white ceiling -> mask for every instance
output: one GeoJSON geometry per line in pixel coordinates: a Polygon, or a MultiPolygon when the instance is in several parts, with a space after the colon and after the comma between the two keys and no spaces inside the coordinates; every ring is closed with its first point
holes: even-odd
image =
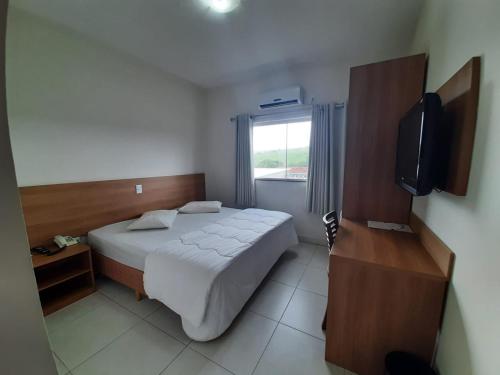
{"type": "Polygon", "coordinates": [[[81,33],[124,51],[171,73],[205,87],[211,87],[237,81],[243,78],[268,72],[281,66],[299,65],[330,61],[350,61],[378,55],[382,52],[399,54],[411,41],[422,4],[422,0],[245,0],[237,10],[225,15],[217,15],[202,5],[200,0],[10,0],[12,5],[73,29],[81,33]]]}

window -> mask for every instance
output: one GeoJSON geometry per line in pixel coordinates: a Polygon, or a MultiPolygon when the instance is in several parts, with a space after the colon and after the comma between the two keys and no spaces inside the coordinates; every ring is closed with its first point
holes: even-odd
{"type": "Polygon", "coordinates": [[[284,121],[270,123],[256,122],[253,129],[253,151],[254,177],[258,179],[275,179],[306,180],[308,175],[309,147],[311,123],[310,118],[304,118],[300,119],[284,121]]]}

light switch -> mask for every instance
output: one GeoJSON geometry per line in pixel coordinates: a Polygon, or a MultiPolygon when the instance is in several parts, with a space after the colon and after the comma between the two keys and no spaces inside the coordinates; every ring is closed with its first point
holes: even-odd
{"type": "Polygon", "coordinates": [[[135,185],[136,194],[142,194],[143,190],[142,189],[142,185],[135,185]]]}

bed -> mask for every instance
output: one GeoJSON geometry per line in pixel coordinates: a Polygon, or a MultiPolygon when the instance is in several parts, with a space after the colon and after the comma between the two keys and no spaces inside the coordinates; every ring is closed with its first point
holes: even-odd
{"type": "MultiPolygon", "coordinates": [[[[275,263],[287,248],[297,243],[297,237],[291,216],[287,214],[261,210],[240,210],[223,207],[220,213],[198,214],[179,214],[172,228],[167,230],[126,231],[130,220],[108,225],[89,232],[88,236],[89,242],[96,254],[97,267],[103,274],[135,289],[137,293],[146,294],[158,299],[173,310],[181,315],[183,329],[190,338],[199,341],[208,341],[220,336],[229,326],[275,263]],[[197,305],[205,305],[200,319],[196,319],[183,304],[176,303],[166,292],[189,295],[191,280],[197,279],[199,273],[177,271],[177,264],[169,264],[169,260],[177,262],[179,257],[168,253],[169,259],[159,251],[165,244],[178,244],[179,248],[175,250],[182,254],[190,249],[185,243],[187,238],[202,228],[212,228],[224,223],[230,225],[241,222],[249,214],[258,217],[277,217],[276,224],[252,241],[226,265],[218,271],[209,289],[207,301],[203,304],[193,297],[193,310],[197,305]],[[141,282],[149,280],[149,294],[141,282]],[[164,269],[170,272],[160,272],[164,269]]],[[[228,234],[228,237],[235,238],[237,234],[228,234]]],[[[197,289],[195,284],[191,289],[197,289]]],[[[204,270],[203,266],[197,270],[204,270]]],[[[224,259],[225,255],[218,258],[224,259]]]]}
{"type": "MultiPolygon", "coordinates": [[[[179,215],[172,229],[159,231],[145,231],[141,233],[125,233],[124,229],[131,220],[139,217],[142,213],[153,210],[171,209],[182,206],[189,202],[205,200],[205,174],[180,175],[84,182],[24,187],[20,188],[21,198],[30,247],[51,245],[54,235],[86,236],[89,232],[93,251],[94,269],[99,273],[135,290],[136,296],[147,295],[157,299],[146,292],[144,267],[147,258],[166,242],[174,241],[193,230],[227,218],[242,211],[224,208],[220,214],[179,215]],[[142,185],[143,194],[136,194],[136,185],[142,185]]],[[[290,217],[264,236],[236,259],[214,283],[200,324],[194,324],[181,314],[183,327],[187,334],[195,340],[205,341],[215,338],[227,329],[245,303],[282,253],[298,240],[290,217]]],[[[185,291],[185,287],[180,288],[177,282],[158,284],[168,291],[185,291]]],[[[186,283],[193,277],[189,271],[185,276],[186,283]]]]}

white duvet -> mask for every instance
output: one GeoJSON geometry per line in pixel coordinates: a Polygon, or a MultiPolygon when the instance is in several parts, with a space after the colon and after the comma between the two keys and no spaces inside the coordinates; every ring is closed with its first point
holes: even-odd
{"type": "MultiPolygon", "coordinates": [[[[212,289],[217,278],[234,262],[264,236],[286,221],[291,221],[291,216],[285,213],[256,209],[246,209],[195,231],[184,234],[177,240],[169,241],[146,257],[144,273],[144,284],[145,290],[149,297],[159,300],[182,317],[183,323],[196,327],[201,326],[206,314],[212,289]]],[[[289,241],[296,242],[296,237],[289,241]]],[[[272,267],[272,262],[267,268],[272,267]]]]}

